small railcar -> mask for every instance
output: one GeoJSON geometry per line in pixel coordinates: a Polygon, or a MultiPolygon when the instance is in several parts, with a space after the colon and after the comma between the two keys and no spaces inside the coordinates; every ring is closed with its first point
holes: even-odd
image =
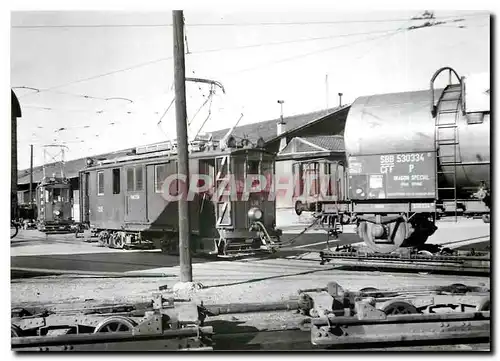
{"type": "Polygon", "coordinates": [[[81,212],[84,222],[88,223],[92,231],[97,233],[101,242],[112,248],[128,248],[144,246],[158,248],[166,252],[178,252],[178,197],[188,196],[191,228],[191,249],[225,254],[246,250],[270,250],[279,240],[281,233],[276,227],[276,214],[275,203],[269,196],[273,182],[268,182],[268,186],[260,191],[253,183],[253,188],[257,190],[246,195],[244,186],[252,176],[264,175],[270,181],[274,173],[274,156],[261,148],[261,140],[254,146],[250,144],[238,144],[231,138],[224,150],[214,142],[200,141],[191,144],[189,159],[190,183],[188,193],[181,191],[187,187],[181,185],[183,174],[177,178],[177,153],[175,144],[167,142],[145,147],[139,147],[129,156],[97,162],[89,159],[87,168],[80,171],[81,212]]]}
{"type": "Polygon", "coordinates": [[[62,232],[70,232],[74,222],[72,215],[71,185],[68,179],[64,177],[56,177],[55,175],[51,177],[44,177],[36,189],[36,200],[38,213],[37,216],[37,226],[38,230],[45,233],[62,232]]]}

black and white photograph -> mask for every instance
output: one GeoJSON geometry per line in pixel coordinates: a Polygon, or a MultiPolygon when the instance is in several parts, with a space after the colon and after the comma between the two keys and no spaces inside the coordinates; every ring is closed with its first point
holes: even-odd
{"type": "Polygon", "coordinates": [[[490,102],[495,14],[489,10],[461,10],[451,2],[448,8],[358,8],[263,6],[239,9],[222,6],[152,9],[11,9],[8,30],[11,121],[5,132],[5,204],[10,216],[10,273],[11,353],[36,352],[250,352],[259,351],[374,352],[491,353],[493,349],[490,297],[492,187],[490,102]],[[10,189],[10,210],[7,206],[7,185],[10,189]]]}

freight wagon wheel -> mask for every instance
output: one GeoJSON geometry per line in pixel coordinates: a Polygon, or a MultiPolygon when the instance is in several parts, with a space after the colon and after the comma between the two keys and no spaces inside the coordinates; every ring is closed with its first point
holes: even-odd
{"type": "Polygon", "coordinates": [[[21,328],[16,325],[12,324],[11,325],[11,337],[22,337],[23,332],[22,332],[21,328]]]}
{"type": "Polygon", "coordinates": [[[401,301],[387,301],[381,305],[379,309],[383,311],[386,315],[412,314],[414,314],[418,313],[418,311],[416,307],[411,304],[407,302],[401,301]]]}
{"type": "Polygon", "coordinates": [[[359,236],[365,243],[368,248],[374,252],[381,253],[389,253],[401,248],[405,240],[408,236],[408,224],[402,220],[397,220],[399,221],[392,222],[386,225],[382,225],[364,221],[359,223],[357,230],[359,236]]]}
{"type": "Polygon", "coordinates": [[[126,317],[118,316],[112,316],[105,319],[95,327],[94,333],[102,333],[106,332],[107,333],[124,332],[131,331],[137,324],[132,320],[126,317]]]}
{"type": "Polygon", "coordinates": [[[124,244],[123,239],[120,234],[117,233],[113,233],[110,237],[110,242],[112,247],[115,248],[122,249],[124,248],[124,244]]]}

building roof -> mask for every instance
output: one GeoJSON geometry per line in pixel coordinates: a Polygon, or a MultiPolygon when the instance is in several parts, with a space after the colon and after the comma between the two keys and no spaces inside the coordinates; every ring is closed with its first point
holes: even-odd
{"type": "Polygon", "coordinates": [[[344,141],[344,137],[341,135],[330,135],[326,136],[301,137],[302,140],[309,142],[323,149],[331,151],[340,152],[344,152],[345,150],[344,141]]]}
{"type": "Polygon", "coordinates": [[[277,154],[277,160],[302,159],[306,159],[317,158],[318,156],[325,157],[331,157],[331,156],[344,158],[345,149],[343,135],[320,135],[318,136],[296,137],[292,138],[284,148],[277,154]]]}
{"type": "Polygon", "coordinates": [[[278,153],[281,155],[296,153],[327,152],[345,152],[344,140],[342,135],[320,135],[322,136],[299,137],[295,137],[278,153]]]}
{"type": "MultiPolygon", "coordinates": [[[[65,176],[69,178],[73,178],[78,176],[78,172],[86,167],[86,162],[87,158],[81,158],[73,160],[66,161],[64,166],[64,170],[65,176]]],[[[129,149],[93,156],[92,158],[104,158],[125,156],[133,150],[129,148],[129,149]]],[[[18,184],[28,184],[30,181],[30,169],[25,169],[18,172],[18,184]]],[[[60,174],[60,163],[50,163],[45,166],[47,176],[51,176],[53,173],[60,174]]],[[[39,183],[43,178],[43,166],[38,166],[33,168],[33,183],[39,183]]]]}
{"type": "MultiPolygon", "coordinates": [[[[237,139],[245,137],[255,142],[260,136],[267,142],[277,138],[277,122],[281,119],[277,118],[271,120],[243,125],[235,128],[232,134],[237,139]]],[[[329,115],[334,113],[343,108],[332,108],[288,117],[284,117],[285,125],[286,130],[284,134],[312,123],[329,115]]],[[[66,177],[72,178],[78,176],[78,172],[86,166],[86,161],[87,157],[78,159],[66,161],[64,169],[66,177]]],[[[94,158],[100,158],[119,157],[129,154],[134,148],[127,149],[90,157],[94,158]]],[[[30,174],[29,169],[18,171],[18,184],[28,184],[30,181],[30,174]]],[[[43,177],[43,166],[34,167],[33,174],[33,182],[37,183],[41,181],[43,177]]],[[[221,140],[226,134],[230,128],[223,129],[210,132],[215,140],[221,140]]],[[[46,171],[48,175],[60,172],[60,167],[58,163],[46,165],[46,171]]]]}
{"type": "MultiPolygon", "coordinates": [[[[232,134],[236,139],[246,137],[252,140],[255,140],[262,137],[266,143],[277,136],[277,124],[280,118],[239,126],[235,128],[232,134]]],[[[285,129],[288,131],[292,130],[333,113],[337,111],[340,108],[332,108],[324,110],[308,113],[287,117],[284,117],[285,129]]],[[[227,128],[211,132],[210,132],[216,140],[223,138],[230,128],[227,128]]]]}

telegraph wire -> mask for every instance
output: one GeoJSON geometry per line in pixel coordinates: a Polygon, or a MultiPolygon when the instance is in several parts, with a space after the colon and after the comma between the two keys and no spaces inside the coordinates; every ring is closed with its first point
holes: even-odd
{"type": "MultiPolygon", "coordinates": [[[[243,27],[248,26],[285,26],[308,25],[322,25],[345,24],[370,23],[380,23],[401,22],[408,21],[408,18],[392,18],[394,19],[352,20],[322,21],[312,21],[280,22],[227,23],[187,23],[186,26],[191,27],[212,27],[239,26],[243,27]]],[[[172,24],[76,24],[64,24],[62,25],[14,25],[10,28],[19,29],[70,28],[128,28],[132,27],[141,28],[172,27],[172,24]]],[[[491,16],[487,13],[474,13],[472,14],[455,15],[435,17],[432,19],[449,19],[457,17],[470,17],[491,16]]],[[[412,19],[412,21],[417,21],[424,20],[426,19],[412,19]]]]}

